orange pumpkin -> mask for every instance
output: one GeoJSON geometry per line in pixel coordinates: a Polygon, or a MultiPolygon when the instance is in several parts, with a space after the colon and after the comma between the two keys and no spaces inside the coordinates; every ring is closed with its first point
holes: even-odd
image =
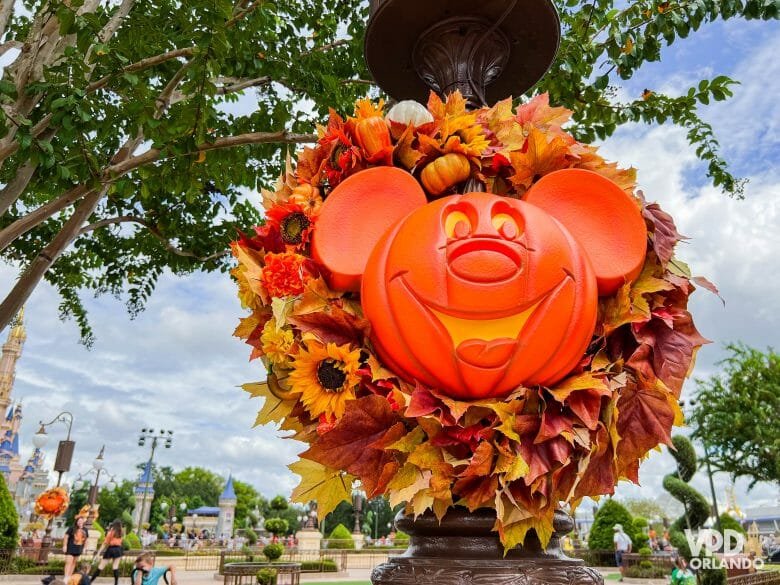
{"type": "Polygon", "coordinates": [[[457,153],[450,153],[436,159],[425,167],[421,174],[421,181],[427,191],[433,195],[440,195],[452,187],[468,179],[471,173],[471,168],[468,160],[464,155],[457,153]]]}
{"type": "Polygon", "coordinates": [[[69,497],[66,490],[61,487],[56,487],[45,491],[38,496],[35,503],[35,514],[40,516],[49,517],[56,517],[64,513],[68,506],[69,501],[69,497]]]}
{"type": "Polygon", "coordinates": [[[388,152],[392,152],[392,142],[388,125],[384,118],[380,116],[371,116],[358,121],[355,126],[355,132],[358,143],[365,152],[369,161],[373,160],[388,152]]]}
{"type": "Polygon", "coordinates": [[[315,232],[315,258],[330,270],[329,283],[338,290],[352,290],[361,281],[361,303],[372,328],[372,343],[385,364],[409,383],[418,381],[456,399],[471,400],[505,396],[519,386],[550,385],[566,376],[581,360],[594,332],[600,294],[612,294],[615,283],[632,279],[644,260],[647,234],[637,205],[616,184],[590,171],[552,173],[544,184],[540,181],[529,195],[546,207],[484,193],[449,196],[426,205],[419,185],[404,179],[402,170],[382,167],[359,173],[334,190],[323,205],[322,214],[329,229],[315,232]],[[391,201],[381,196],[388,183],[396,186],[391,201]],[[584,228],[566,223],[587,216],[584,228]],[[375,209],[369,230],[365,219],[371,208],[375,209]],[[564,213],[556,214],[556,199],[561,199],[564,213]],[[618,269],[602,259],[615,256],[618,269]],[[387,213],[382,207],[392,201],[387,213]]]}

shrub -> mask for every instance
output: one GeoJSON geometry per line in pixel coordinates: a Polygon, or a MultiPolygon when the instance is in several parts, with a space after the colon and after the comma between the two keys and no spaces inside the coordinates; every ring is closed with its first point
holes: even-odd
{"type": "Polygon", "coordinates": [[[273,562],[279,559],[283,555],[285,550],[283,545],[277,543],[273,543],[265,546],[263,550],[263,555],[267,558],[269,562],[273,562]]]}
{"type": "Polygon", "coordinates": [[[342,524],[338,524],[329,535],[329,540],[328,547],[332,549],[355,549],[355,544],[351,532],[342,524]]]}
{"type": "Polygon", "coordinates": [[[253,546],[257,543],[258,539],[258,537],[257,533],[250,529],[247,529],[244,535],[249,545],[253,546]]]}
{"type": "Polygon", "coordinates": [[[400,547],[408,547],[410,539],[409,535],[403,532],[399,531],[395,535],[394,545],[400,547]]]}
{"type": "Polygon", "coordinates": [[[123,540],[123,547],[127,550],[138,550],[142,549],[142,544],[138,535],[133,532],[128,532],[125,536],[123,540]]]}
{"type": "Polygon", "coordinates": [[[651,560],[642,560],[639,562],[639,566],[643,569],[652,569],[654,566],[651,560]]]}
{"type": "Polygon", "coordinates": [[[0,477],[0,549],[15,549],[18,543],[18,515],[10,493],[6,485],[4,477],[0,477]]]}
{"type": "Polygon", "coordinates": [[[331,559],[323,559],[320,561],[305,561],[301,562],[301,570],[309,572],[337,572],[338,568],[335,561],[331,559]]]}
{"type": "Polygon", "coordinates": [[[268,568],[262,568],[257,574],[257,583],[260,585],[276,585],[277,579],[277,574],[276,570],[268,568]]]}
{"type": "Polygon", "coordinates": [[[289,528],[289,524],[287,520],[280,518],[271,518],[265,521],[265,529],[269,532],[275,535],[285,534],[289,528]]]}
{"type": "Polygon", "coordinates": [[[270,505],[271,509],[278,511],[282,511],[287,509],[289,505],[287,498],[281,495],[277,495],[271,500],[270,505]]]}
{"type": "Polygon", "coordinates": [[[628,510],[614,499],[607,499],[599,509],[595,516],[594,523],[591,529],[588,541],[588,545],[591,550],[612,550],[614,547],[613,541],[614,533],[613,528],[615,524],[621,524],[626,532],[631,536],[630,531],[632,528],[632,518],[628,510]]]}
{"type": "Polygon", "coordinates": [[[631,578],[654,579],[652,578],[658,579],[663,578],[668,576],[668,572],[666,568],[653,565],[653,563],[649,561],[643,561],[638,565],[625,568],[625,576],[631,578]],[[643,566],[643,563],[648,563],[650,566],[643,566]]]}
{"type": "Polygon", "coordinates": [[[738,532],[743,535],[747,533],[746,532],[740,523],[730,515],[724,513],[720,517],[720,524],[723,531],[730,529],[738,532]]]}
{"type": "Polygon", "coordinates": [[[652,551],[651,549],[647,547],[642,547],[644,548],[639,549],[638,554],[642,557],[648,557],[652,556],[652,551]]]}

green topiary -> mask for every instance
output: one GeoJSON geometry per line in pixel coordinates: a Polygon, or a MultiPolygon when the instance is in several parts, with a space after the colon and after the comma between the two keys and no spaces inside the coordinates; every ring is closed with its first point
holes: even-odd
{"type": "Polygon", "coordinates": [[[289,528],[289,524],[286,519],[278,518],[271,518],[265,521],[265,530],[275,535],[285,534],[289,528]]]}
{"type": "Polygon", "coordinates": [[[0,549],[7,550],[12,550],[16,548],[18,543],[18,515],[10,493],[6,485],[4,477],[0,477],[0,549]]]}
{"type": "Polygon", "coordinates": [[[142,544],[137,534],[133,532],[128,532],[125,536],[122,543],[123,547],[127,550],[142,550],[142,544]]]}
{"type": "Polygon", "coordinates": [[[724,513],[720,517],[720,522],[721,530],[724,531],[728,529],[736,531],[744,535],[747,533],[740,523],[736,519],[729,515],[724,513]]]}
{"type": "Polygon", "coordinates": [[[277,581],[277,571],[273,569],[265,568],[259,571],[256,576],[258,585],[276,585],[277,581]]]}
{"type": "Polygon", "coordinates": [[[351,533],[343,524],[339,524],[331,531],[329,538],[328,547],[332,549],[338,549],[342,550],[347,549],[355,549],[355,544],[351,533]]]}
{"type": "Polygon", "coordinates": [[[631,536],[630,532],[632,529],[632,518],[627,509],[615,500],[610,498],[606,500],[596,513],[593,526],[591,528],[588,541],[588,547],[592,550],[614,550],[614,532],[613,528],[615,524],[621,524],[626,532],[631,536]]]}
{"type": "Polygon", "coordinates": [[[394,545],[400,547],[408,547],[410,538],[409,535],[401,531],[398,531],[395,536],[394,545]]]}
{"type": "MultiPolygon", "coordinates": [[[[690,440],[683,436],[674,436],[672,440],[674,447],[670,452],[677,462],[677,472],[664,477],[663,485],[666,490],[683,504],[686,513],[676,520],[670,528],[670,541],[683,557],[690,560],[692,556],[688,543],[683,530],[689,527],[694,531],[701,529],[709,518],[710,512],[710,503],[697,491],[688,485],[697,468],[697,458],[695,450],[690,440]]],[[[699,585],[726,585],[726,572],[722,569],[700,570],[697,576],[699,585]]]]}
{"type": "Polygon", "coordinates": [[[652,550],[647,547],[643,547],[639,549],[638,554],[642,557],[648,557],[652,556],[652,550]]]}
{"type": "Polygon", "coordinates": [[[253,546],[257,543],[258,539],[258,536],[253,529],[247,529],[244,534],[247,541],[249,545],[253,546]]]}
{"type": "Polygon", "coordinates": [[[283,545],[277,543],[273,543],[265,546],[263,550],[263,555],[267,558],[269,562],[273,562],[279,559],[284,553],[285,549],[283,545]]]}

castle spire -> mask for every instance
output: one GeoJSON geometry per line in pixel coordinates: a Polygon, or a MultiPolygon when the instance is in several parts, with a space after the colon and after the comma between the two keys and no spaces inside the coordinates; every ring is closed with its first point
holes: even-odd
{"type": "Polygon", "coordinates": [[[26,338],[26,331],[24,323],[24,308],[22,308],[12,322],[7,341],[2,347],[2,353],[0,356],[0,411],[5,411],[9,405],[15,377],[16,364],[22,352],[22,348],[26,338]]]}

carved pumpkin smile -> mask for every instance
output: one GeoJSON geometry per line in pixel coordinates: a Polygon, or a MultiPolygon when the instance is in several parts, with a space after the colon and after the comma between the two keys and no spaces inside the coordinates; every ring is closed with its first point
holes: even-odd
{"type": "Polygon", "coordinates": [[[636,277],[643,264],[646,247],[646,230],[638,208],[615,183],[588,171],[560,171],[544,177],[523,201],[480,192],[449,196],[429,203],[416,181],[400,169],[380,167],[357,173],[338,186],[325,201],[313,242],[313,254],[319,263],[329,269],[331,287],[360,291],[362,308],[372,327],[371,340],[377,353],[393,372],[410,383],[419,382],[453,398],[468,400],[504,397],[520,386],[549,385],[565,377],[582,359],[595,329],[599,294],[613,294],[622,283],[636,277]]]}

